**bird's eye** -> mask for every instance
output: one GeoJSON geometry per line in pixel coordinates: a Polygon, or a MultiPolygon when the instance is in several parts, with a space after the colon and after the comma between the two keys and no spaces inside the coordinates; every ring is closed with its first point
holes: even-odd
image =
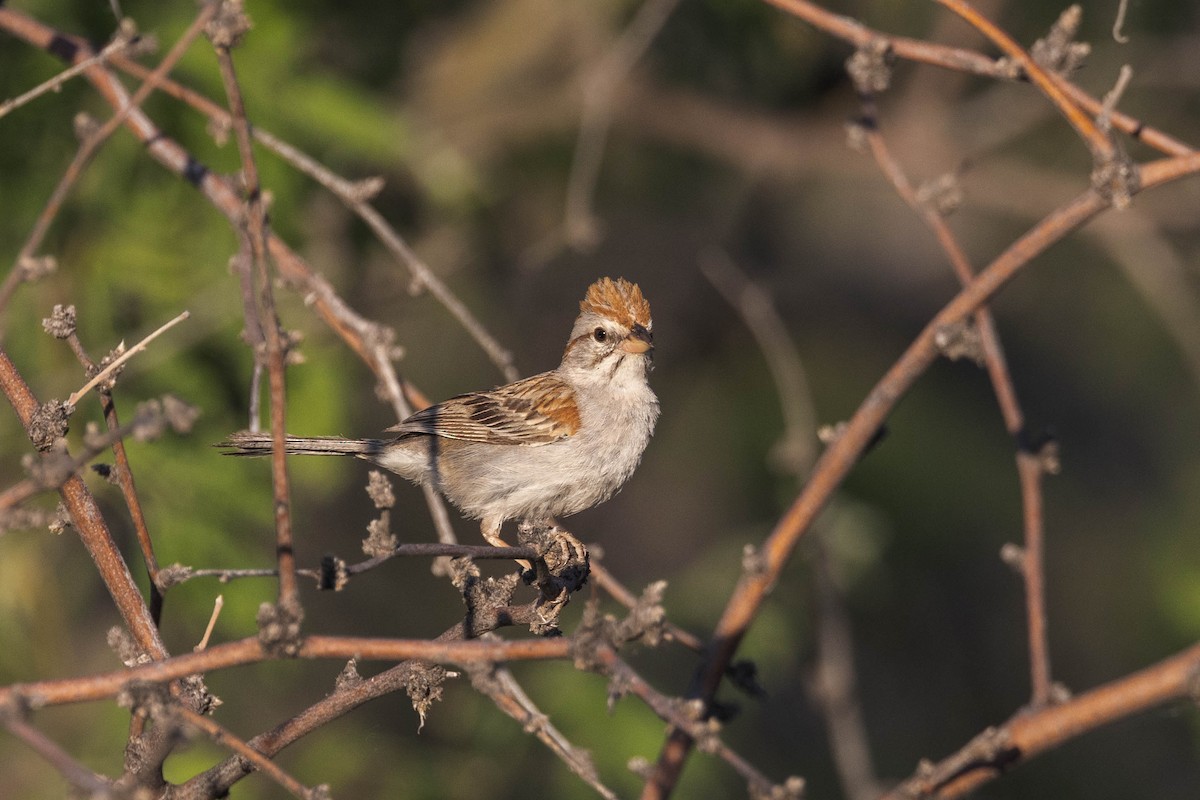
{"type": "Polygon", "coordinates": [[[599,327],[594,330],[593,334],[594,340],[601,343],[606,341],[608,337],[608,332],[603,328],[599,327]]]}

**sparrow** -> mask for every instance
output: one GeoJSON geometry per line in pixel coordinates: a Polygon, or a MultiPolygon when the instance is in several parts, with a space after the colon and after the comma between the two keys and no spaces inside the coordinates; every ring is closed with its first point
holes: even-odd
{"type": "MultiPolygon", "coordinates": [[[[607,500],[623,486],[638,466],[659,417],[660,405],[647,380],[652,367],[653,345],[651,309],[638,286],[624,279],[601,278],[587,289],[558,367],[494,389],[458,395],[418,411],[386,431],[392,439],[287,436],[286,453],[300,455],[347,455],[366,460],[417,484],[432,486],[469,518],[480,520],[483,539],[495,546],[506,546],[500,530],[508,519],[537,525],[584,510],[607,500]]],[[[260,456],[272,452],[270,433],[240,431],[218,445],[233,455],[260,456]]]]}

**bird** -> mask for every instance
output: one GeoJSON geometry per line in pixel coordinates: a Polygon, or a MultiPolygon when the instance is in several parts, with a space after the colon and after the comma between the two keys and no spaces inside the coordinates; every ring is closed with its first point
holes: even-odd
{"type": "MultiPolygon", "coordinates": [[[[650,306],[638,285],[623,278],[604,277],[588,286],[558,367],[496,388],[458,395],[422,409],[385,431],[393,438],[357,439],[333,436],[286,436],[286,453],[300,455],[344,455],[366,460],[414,483],[433,487],[469,518],[480,520],[482,537],[493,546],[506,547],[500,531],[507,520],[531,524],[552,524],[555,518],[572,515],[606,501],[624,485],[636,469],[649,442],[660,413],[660,404],[648,381],[654,349],[650,306]]],[[[273,449],[270,433],[243,431],[218,444],[230,455],[269,455],[273,449]]]]}

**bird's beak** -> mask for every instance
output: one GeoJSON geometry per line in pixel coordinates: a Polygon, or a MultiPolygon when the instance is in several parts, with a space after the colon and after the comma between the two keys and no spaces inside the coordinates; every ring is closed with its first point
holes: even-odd
{"type": "Polygon", "coordinates": [[[629,354],[643,354],[653,349],[653,341],[651,332],[641,325],[634,325],[630,333],[618,347],[629,354]]]}

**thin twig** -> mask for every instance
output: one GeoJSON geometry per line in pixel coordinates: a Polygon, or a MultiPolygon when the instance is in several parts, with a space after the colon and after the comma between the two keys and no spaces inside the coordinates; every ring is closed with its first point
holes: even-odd
{"type": "Polygon", "coordinates": [[[50,764],[70,784],[90,796],[107,797],[113,788],[110,781],[83,765],[43,733],[13,713],[2,714],[4,727],[12,734],[23,742],[50,764]]]}
{"type": "Polygon", "coordinates": [[[77,405],[79,401],[87,392],[106,379],[136,354],[143,351],[150,343],[175,325],[189,318],[190,312],[185,310],[171,320],[161,326],[111,362],[68,398],[67,403],[73,407],[77,405]]]}
{"type": "Polygon", "coordinates": [[[705,719],[693,713],[697,708],[660,693],[644,679],[608,644],[595,648],[595,668],[610,679],[610,698],[616,699],[620,694],[629,693],[637,697],[662,720],[680,729],[687,730],[695,738],[701,741],[704,752],[725,762],[747,782],[750,797],[775,797],[786,798],[799,796],[793,788],[803,785],[803,780],[790,777],[786,784],[794,790],[773,792],[773,782],[719,738],[719,724],[714,719],[705,719]]]}
{"type": "Polygon", "coordinates": [[[81,62],[68,67],[51,78],[15,98],[11,98],[0,103],[0,119],[16,109],[49,92],[57,92],[64,83],[80,74],[92,65],[109,61],[113,56],[129,47],[131,40],[123,35],[117,37],[96,54],[81,62]]]}
{"type": "Polygon", "coordinates": [[[61,489],[70,480],[78,476],[83,469],[100,454],[132,432],[139,426],[142,420],[136,419],[132,423],[108,429],[103,435],[88,443],[80,454],[74,457],[66,456],[54,463],[44,472],[39,472],[11,485],[0,494],[0,512],[14,508],[42,491],[61,489]]]}
{"type": "Polygon", "coordinates": [[[1117,79],[1112,89],[1104,95],[1101,111],[1097,116],[1097,123],[1102,131],[1108,132],[1112,126],[1112,117],[1117,104],[1127,88],[1133,74],[1132,66],[1125,64],[1120,68],[1117,79]]]}
{"type": "MultiPolygon", "coordinates": [[[[974,328],[979,338],[979,347],[1007,430],[1015,446],[1017,471],[1022,500],[1024,543],[1020,569],[1026,592],[1026,611],[1031,681],[1032,707],[1040,707],[1050,702],[1052,687],[1045,601],[1044,547],[1044,519],[1042,493],[1043,462],[1030,446],[1031,437],[1025,429],[1025,418],[1007,364],[993,316],[987,306],[981,306],[973,315],[974,328]]],[[[962,246],[935,205],[920,197],[887,146],[871,102],[867,98],[864,102],[864,117],[867,121],[862,132],[877,163],[903,201],[914,210],[935,235],[961,284],[966,288],[974,278],[975,272],[962,246]]]]}
{"type": "MultiPolygon", "coordinates": [[[[390,693],[411,689],[413,680],[428,675],[429,663],[417,660],[407,660],[366,679],[340,682],[333,692],[289,719],[249,740],[248,744],[269,757],[273,757],[284,748],[366,702],[390,693]]],[[[540,613],[535,604],[508,610],[502,614],[476,614],[446,630],[437,637],[437,642],[455,642],[467,639],[477,639],[485,633],[505,625],[529,623],[540,613]]],[[[220,795],[249,772],[247,765],[239,759],[231,758],[192,778],[180,787],[178,793],[179,800],[208,799],[214,789],[220,795]]]]}
{"type": "Polygon", "coordinates": [[[223,595],[217,595],[214,601],[213,609],[209,620],[201,640],[193,648],[193,652],[199,652],[206,649],[224,604],[223,595]]]}
{"type": "MultiPolygon", "coordinates": [[[[937,314],[869,394],[850,421],[817,462],[812,477],[768,537],[755,563],[761,567],[745,574],[738,583],[717,626],[706,663],[698,669],[691,694],[710,701],[743,636],[756,615],[760,605],[796,546],[872,439],[893,407],[938,355],[938,330],[966,319],[1046,249],[1108,208],[1110,203],[1093,190],[1088,190],[1043,218],[999,256],[937,314]]],[[[687,732],[673,728],[643,789],[642,800],[668,797],[694,744],[687,732]]],[[[1143,191],[1200,172],[1200,154],[1160,159],[1141,166],[1141,181],[1135,191],[1143,191]]]]}
{"type": "MultiPolygon", "coordinates": [[[[376,341],[368,351],[368,362],[378,377],[385,394],[391,404],[397,420],[404,420],[415,410],[401,384],[391,360],[388,356],[388,348],[384,343],[376,341]]],[[[440,542],[444,545],[457,545],[457,540],[444,499],[431,485],[422,484],[422,492],[440,542]]]]}
{"type": "MultiPolygon", "coordinates": [[[[345,566],[345,574],[350,575],[362,574],[393,558],[400,557],[470,558],[474,560],[535,560],[540,556],[535,549],[526,547],[496,547],[489,545],[467,545],[436,542],[417,542],[397,545],[394,551],[345,566]]],[[[191,568],[173,568],[170,573],[172,585],[199,578],[216,578],[221,584],[240,579],[267,578],[278,577],[278,568],[191,568]]],[[[309,568],[297,568],[297,575],[320,581],[325,575],[325,570],[309,568]]]]}
{"type": "Polygon", "coordinates": [[[583,89],[583,108],[567,187],[563,226],[566,244],[575,249],[589,249],[597,242],[599,224],[592,209],[592,202],[608,133],[612,120],[612,109],[615,92],[647,50],[679,4],[679,0],[645,0],[621,34],[596,65],[587,71],[583,89]]]}
{"type": "MultiPolygon", "coordinates": [[[[163,597],[158,581],[159,569],[151,538],[124,443],[124,437],[119,437],[112,442],[115,465],[115,475],[134,526],[140,548],[150,581],[150,611],[156,623],[160,621],[163,597]]],[[[118,430],[121,426],[112,390],[101,388],[100,393],[102,407],[106,424],[110,432],[118,430]]],[[[73,330],[67,338],[67,342],[86,372],[98,371],[99,367],[87,352],[78,335],[77,330],[73,330]]]]}
{"type": "Polygon", "coordinates": [[[472,685],[491,700],[500,710],[519,723],[526,732],[531,732],[576,775],[606,800],[617,800],[617,795],[602,782],[591,758],[587,751],[574,746],[537,707],[506,667],[492,665],[483,665],[472,670],[472,685]]]}
{"type": "Polygon", "coordinates": [[[1019,65],[1030,80],[1057,108],[1081,136],[1097,160],[1107,160],[1113,157],[1114,145],[1107,135],[1097,127],[1092,118],[1080,108],[1062,88],[1063,79],[1042,68],[1027,51],[1006,33],[963,0],[935,0],[940,4],[958,15],[992,42],[1019,65]]]}
{"type": "Polygon", "coordinates": [[[724,252],[712,251],[701,257],[699,266],[702,273],[736,311],[753,336],[766,361],[778,394],[785,430],[775,452],[777,465],[801,478],[807,474],[816,458],[817,418],[806,373],[799,355],[782,319],[765,291],[750,281],[724,252]]]}
{"type": "Polygon", "coordinates": [[[1129,42],[1130,38],[1122,32],[1126,19],[1128,8],[1128,0],[1119,0],[1118,7],[1112,30],[1112,36],[1115,41],[1121,44],[1125,44],[1129,42]]]}
{"type": "Polygon", "coordinates": [[[205,716],[178,704],[173,704],[170,708],[170,715],[204,733],[214,742],[231,750],[273,781],[301,800],[309,800],[317,795],[288,773],[272,760],[210,717],[205,716]]]}
{"type": "MultiPolygon", "coordinates": [[[[500,344],[467,307],[416,253],[396,230],[369,202],[369,198],[378,187],[374,180],[354,182],[341,177],[298,148],[260,127],[252,126],[251,133],[257,141],[330,191],[369,226],[383,245],[410,271],[415,286],[425,288],[473,338],[508,382],[520,377],[514,366],[511,352],[500,344]]],[[[228,112],[204,96],[174,81],[163,85],[163,90],[203,113],[219,125],[229,126],[233,123],[228,112]]],[[[146,69],[131,59],[115,58],[112,64],[133,75],[140,76],[146,69]]]]}
{"type": "MultiPolygon", "coordinates": [[[[638,597],[619,581],[597,558],[593,557],[590,562],[590,579],[626,608],[631,609],[637,605],[638,597]]],[[[695,652],[700,653],[704,651],[704,643],[701,638],[671,622],[664,621],[664,638],[674,641],[695,652]]]]}
{"type": "MultiPolygon", "coordinates": [[[[340,298],[329,283],[277,237],[268,233],[269,252],[276,266],[289,283],[299,288],[322,320],[351,347],[381,379],[395,408],[404,407],[406,392],[401,390],[390,361],[390,332],[378,324],[361,317],[340,298]]],[[[241,225],[244,206],[241,198],[230,183],[203,166],[199,161],[162,132],[137,108],[129,112],[127,124],[155,159],[199,189],[213,205],[236,225],[241,225]]],[[[67,39],[77,47],[76,60],[88,57],[87,44],[80,39],[69,36],[0,5],[0,27],[43,47],[58,39],[67,39]]],[[[89,79],[113,107],[124,108],[130,105],[123,86],[106,70],[94,65],[87,73],[89,79]]],[[[445,505],[435,491],[425,488],[426,498],[441,540],[448,543],[455,541],[445,505]]],[[[425,281],[433,293],[439,292],[437,281],[425,281]]]]}
{"type": "MultiPolygon", "coordinates": [[[[852,17],[834,13],[806,0],[763,0],[768,3],[790,13],[829,34],[857,46],[864,46],[875,41],[886,41],[890,52],[901,58],[970,74],[1012,81],[1022,77],[1001,62],[972,51],[890,34],[870,28],[852,17]]],[[[1189,145],[1134,117],[1118,113],[1113,115],[1114,127],[1166,155],[1181,156],[1193,151],[1189,145]]],[[[1100,112],[1101,102],[1070,81],[1061,78],[1059,86],[1072,102],[1094,117],[1100,112]]]]}
{"type": "Polygon", "coordinates": [[[825,535],[828,531],[823,531],[817,542],[814,572],[814,593],[817,605],[816,622],[816,640],[817,656],[810,682],[811,692],[822,709],[826,722],[831,753],[843,791],[849,800],[870,800],[878,796],[881,789],[873,764],[858,688],[851,625],[843,593],[835,582],[825,535]]]}
{"type": "MultiPolygon", "coordinates": [[[[390,361],[389,332],[378,324],[361,317],[341,299],[330,285],[280,239],[268,233],[269,252],[276,266],[289,283],[302,291],[320,318],[354,350],[381,380],[401,419],[408,414],[398,412],[408,403],[390,361]]],[[[212,204],[236,225],[241,223],[244,204],[230,183],[206,168],[195,158],[162,132],[139,110],[135,108],[129,112],[127,124],[156,160],[203,192],[212,204]]],[[[0,5],[0,27],[43,47],[58,39],[67,39],[77,47],[76,60],[86,59],[88,52],[86,43],[75,37],[71,37],[0,5]]],[[[95,66],[88,70],[88,77],[110,104],[121,109],[129,105],[124,88],[109,72],[95,66]]],[[[441,541],[448,543],[456,541],[444,503],[433,489],[425,488],[425,495],[441,541]]],[[[456,307],[448,291],[431,275],[418,277],[436,297],[465,312],[460,302],[456,307]]],[[[490,352],[499,365],[509,359],[499,357],[501,348],[496,344],[490,352]]],[[[365,220],[387,225],[377,213],[371,209],[365,220]]],[[[489,340],[481,326],[476,326],[471,335],[489,340]]],[[[509,364],[504,374],[516,378],[516,370],[509,364]]],[[[122,59],[123,68],[133,69],[134,63],[122,59]]],[[[229,120],[228,112],[221,110],[224,119],[229,120]]],[[[163,86],[178,88],[177,84],[167,83],[163,86]]]]}
{"type": "Polygon", "coordinates": [[[279,604],[281,611],[298,618],[302,614],[297,583],[291,512],[290,487],[286,455],[286,387],[284,347],[273,296],[272,279],[268,263],[269,254],[266,212],[243,98],[231,53],[231,36],[213,38],[218,65],[229,104],[231,121],[238,147],[247,194],[243,224],[254,259],[254,273],[257,281],[256,310],[260,327],[265,335],[268,382],[270,389],[270,428],[273,442],[272,477],[276,539],[276,555],[279,567],[279,604]]]}
{"type": "MultiPolygon", "coordinates": [[[[817,610],[815,666],[810,691],[824,712],[833,759],[845,794],[853,800],[866,800],[879,793],[857,691],[850,624],[841,594],[830,573],[829,554],[821,536],[816,541],[815,594],[817,610]]],[[[813,400],[802,361],[784,322],[768,294],[749,279],[725,253],[714,253],[700,262],[702,272],[738,314],[755,339],[771,370],[786,428],[776,449],[776,465],[802,481],[809,473],[816,458],[817,420],[813,400]]]]}
{"type": "MultiPolygon", "coordinates": [[[[100,148],[108,139],[140,106],[161,80],[180,60],[215,11],[219,3],[209,1],[201,8],[193,22],[155,69],[131,96],[125,95],[122,103],[115,105],[116,111],[101,127],[87,135],[36,221],[29,235],[17,255],[14,270],[19,269],[40,245],[70,191],[100,148]]],[[[91,81],[97,72],[105,70],[102,63],[94,62],[83,69],[91,81]]],[[[91,59],[90,51],[80,50],[76,52],[75,65],[91,59]]],[[[0,8],[0,21],[12,14],[8,9],[0,8]]],[[[30,27],[31,20],[15,20],[23,23],[22,28],[30,27]]]]}

